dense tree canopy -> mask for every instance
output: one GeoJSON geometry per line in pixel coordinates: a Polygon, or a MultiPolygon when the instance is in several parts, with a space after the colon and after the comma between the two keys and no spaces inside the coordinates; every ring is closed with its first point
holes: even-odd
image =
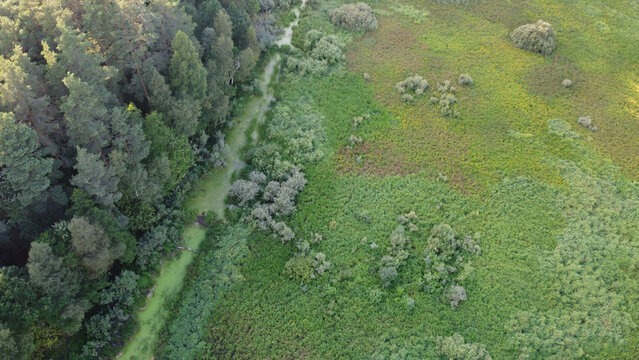
{"type": "Polygon", "coordinates": [[[183,222],[182,197],[195,173],[221,162],[225,136],[237,84],[249,80],[261,50],[255,24],[262,10],[255,0],[165,0],[131,1],[124,0],[50,1],[17,0],[0,2],[0,267],[0,353],[15,358],[29,358],[32,352],[53,357],[59,351],[66,358],[110,358],[132,330],[131,309],[149,283],[147,270],[154,268],[162,255],[176,247],[183,222]]]}

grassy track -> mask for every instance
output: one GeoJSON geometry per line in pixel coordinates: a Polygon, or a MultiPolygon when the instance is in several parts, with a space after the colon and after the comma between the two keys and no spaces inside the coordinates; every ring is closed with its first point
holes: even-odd
{"type": "MultiPolygon", "coordinates": [[[[260,80],[260,86],[263,90],[263,96],[255,97],[246,104],[241,115],[236,118],[236,125],[226,139],[230,150],[230,154],[226,167],[215,170],[210,174],[201,179],[196,191],[188,202],[187,207],[199,213],[212,211],[222,219],[224,215],[224,200],[230,186],[232,176],[236,166],[241,160],[241,150],[248,141],[246,132],[253,122],[263,120],[265,110],[271,100],[271,96],[267,89],[278,55],[277,54],[267,66],[260,80]]],[[[168,310],[166,306],[179,292],[189,264],[193,261],[194,253],[190,251],[183,251],[178,253],[177,257],[168,261],[162,268],[162,272],[157,278],[152,298],[150,297],[144,310],[138,313],[140,328],[134,337],[123,350],[122,359],[133,359],[146,360],[151,358],[154,347],[158,339],[158,335],[168,316],[168,310]]],[[[197,250],[205,237],[205,230],[196,224],[190,224],[184,232],[184,247],[191,248],[197,250]]]]}

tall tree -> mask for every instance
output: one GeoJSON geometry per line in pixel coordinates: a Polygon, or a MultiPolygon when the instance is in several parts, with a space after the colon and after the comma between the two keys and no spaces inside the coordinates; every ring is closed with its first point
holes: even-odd
{"type": "Polygon", "coordinates": [[[113,168],[107,166],[101,159],[99,155],[87,152],[84,148],[77,147],[77,163],[75,166],[77,173],[70,181],[71,184],[83,190],[94,197],[97,203],[107,207],[111,207],[120,199],[122,195],[118,190],[119,179],[115,176],[115,172],[113,168]]]}
{"type": "Polygon", "coordinates": [[[172,43],[172,48],[173,54],[171,58],[169,67],[170,79],[170,83],[173,90],[178,96],[183,96],[187,95],[197,100],[203,99],[206,94],[206,70],[202,64],[200,57],[195,47],[187,35],[183,31],[178,31],[172,43]]]}
{"type": "Polygon", "coordinates": [[[97,87],[82,80],[73,74],[69,74],[63,81],[64,85],[69,89],[69,95],[64,97],[60,108],[64,113],[65,123],[69,140],[69,144],[74,147],[79,146],[89,149],[93,152],[102,154],[102,149],[109,145],[111,138],[109,127],[110,115],[103,96],[97,87]]]}
{"type": "Polygon", "coordinates": [[[32,242],[29,254],[29,259],[27,265],[30,282],[44,294],[49,296],[61,302],[65,302],[76,296],[80,288],[79,278],[78,275],[65,265],[62,258],[55,255],[49,244],[38,242],[32,242]]]}
{"type": "Polygon", "coordinates": [[[75,252],[80,259],[82,264],[88,272],[90,278],[96,278],[105,272],[110,267],[114,260],[123,255],[125,251],[125,246],[121,243],[113,243],[111,239],[100,225],[90,222],[86,217],[80,216],[74,216],[69,223],[68,227],[71,234],[73,248],[75,252]]]}
{"type": "Polygon", "coordinates": [[[21,214],[38,200],[43,201],[42,196],[50,186],[49,176],[53,166],[53,159],[42,157],[36,133],[26,125],[16,123],[12,114],[0,113],[0,210],[4,213],[4,217],[13,218],[21,214]]]}

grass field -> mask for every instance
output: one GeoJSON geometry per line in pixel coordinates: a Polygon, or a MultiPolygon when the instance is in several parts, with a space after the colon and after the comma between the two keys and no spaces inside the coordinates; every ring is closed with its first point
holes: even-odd
{"type": "MultiPolygon", "coordinates": [[[[319,232],[325,238],[317,247],[333,263],[329,272],[302,286],[283,272],[296,247],[292,243],[283,246],[263,233],[253,233],[241,270],[244,279],[232,287],[215,306],[208,330],[208,358],[275,359],[408,359],[437,358],[431,337],[461,334],[469,342],[484,344],[494,359],[549,358],[635,359],[639,349],[639,132],[639,6],[637,1],[475,1],[464,7],[439,5],[432,1],[399,1],[421,11],[418,21],[384,1],[368,1],[377,11],[379,29],[354,38],[348,47],[346,67],[319,78],[283,78],[276,98],[308,103],[325,118],[327,155],[324,162],[305,168],[308,184],[298,199],[298,210],[288,223],[302,239],[319,232]],[[474,271],[464,284],[469,299],[454,310],[437,295],[422,291],[423,253],[432,227],[445,222],[460,234],[478,237],[482,252],[470,260],[474,271]],[[458,74],[468,73],[476,80],[472,87],[459,86],[458,118],[444,118],[428,100],[430,91],[411,105],[404,104],[392,86],[415,72],[427,78],[432,87],[440,80],[456,81],[458,74]],[[394,285],[383,288],[376,271],[399,215],[415,211],[417,230],[410,233],[410,254],[394,285]],[[557,29],[558,48],[546,57],[515,48],[507,35],[514,27],[542,18],[557,29]],[[579,116],[591,116],[600,131],[592,132],[576,123],[579,116]],[[352,117],[370,114],[360,127],[352,129],[352,117]],[[347,140],[351,133],[363,137],[364,143],[351,146],[347,140]],[[574,81],[570,89],[560,85],[565,77],[574,81]],[[368,83],[361,74],[371,75],[368,83]]],[[[332,29],[322,9],[302,19],[299,29],[332,29]]],[[[324,10],[339,3],[326,2],[324,10]]]]}

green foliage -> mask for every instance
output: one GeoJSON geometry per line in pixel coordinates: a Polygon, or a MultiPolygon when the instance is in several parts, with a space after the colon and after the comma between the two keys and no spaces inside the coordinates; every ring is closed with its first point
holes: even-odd
{"type": "Polygon", "coordinates": [[[561,138],[568,139],[576,139],[580,137],[580,135],[572,130],[570,125],[566,122],[560,119],[552,119],[548,121],[548,129],[550,133],[561,138]]]}
{"type": "Polygon", "coordinates": [[[463,336],[456,333],[454,335],[447,337],[438,336],[433,339],[437,354],[446,357],[447,359],[464,360],[492,360],[492,358],[487,350],[485,345],[473,343],[466,343],[463,336]]]}
{"type": "Polygon", "coordinates": [[[402,4],[398,3],[393,3],[389,5],[391,10],[409,18],[417,25],[421,24],[428,20],[430,13],[426,10],[417,9],[411,5],[402,4]]]}
{"type": "Polygon", "coordinates": [[[378,25],[377,20],[371,8],[367,4],[359,2],[361,3],[350,4],[346,4],[334,9],[329,10],[328,14],[332,23],[336,25],[351,31],[361,32],[362,31],[371,31],[377,29],[378,25]]]}
{"type": "Polygon", "coordinates": [[[121,243],[112,244],[112,241],[100,225],[91,223],[87,218],[74,216],[69,222],[68,227],[72,240],[73,247],[82,264],[89,271],[89,278],[95,278],[106,272],[114,260],[122,256],[125,252],[125,245],[121,243]]]}
{"type": "Polygon", "coordinates": [[[24,209],[39,201],[50,185],[49,175],[53,169],[53,158],[44,158],[38,144],[38,140],[35,132],[24,124],[17,124],[11,114],[0,113],[0,198],[2,198],[0,209],[11,218],[17,217],[24,209]]]}
{"type": "Polygon", "coordinates": [[[144,120],[144,132],[151,142],[149,151],[151,160],[156,165],[152,167],[156,169],[160,169],[164,158],[168,163],[169,176],[161,180],[164,182],[164,191],[169,193],[182,180],[195,161],[195,156],[186,136],[182,135],[178,135],[170,128],[164,124],[162,115],[154,112],[146,116],[144,120]]]}
{"type": "Polygon", "coordinates": [[[511,34],[511,39],[516,47],[545,55],[550,55],[555,48],[557,43],[555,31],[550,24],[542,20],[538,20],[536,23],[523,25],[515,29],[511,34]]]}
{"type": "Polygon", "coordinates": [[[183,31],[178,31],[173,40],[171,46],[173,53],[169,64],[170,82],[173,91],[182,96],[189,96],[197,100],[202,99],[205,95],[207,86],[206,79],[206,71],[201,61],[197,51],[188,36],[183,31]]]}
{"type": "Polygon", "coordinates": [[[78,162],[75,166],[77,173],[70,181],[73,185],[83,190],[94,197],[96,202],[107,207],[111,207],[123,196],[118,190],[119,179],[116,176],[115,169],[104,164],[99,154],[90,153],[85,148],[77,147],[77,158],[78,162]]]}
{"type": "Polygon", "coordinates": [[[244,280],[239,266],[243,258],[249,251],[247,244],[249,233],[245,226],[240,224],[208,232],[215,239],[213,247],[202,253],[194,267],[193,272],[197,274],[195,278],[188,280],[188,284],[176,306],[177,311],[167,327],[167,334],[161,351],[157,353],[159,359],[197,359],[202,357],[208,345],[203,340],[206,334],[207,322],[215,304],[229,287],[244,280]]]}

